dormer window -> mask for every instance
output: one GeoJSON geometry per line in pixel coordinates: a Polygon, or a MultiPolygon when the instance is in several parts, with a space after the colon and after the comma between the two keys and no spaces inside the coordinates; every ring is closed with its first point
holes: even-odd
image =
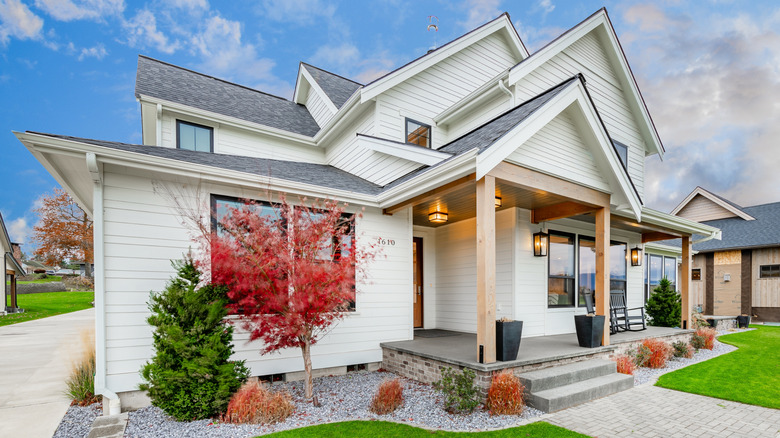
{"type": "Polygon", "coordinates": [[[203,152],[213,152],[213,128],[179,120],[177,120],[177,148],[203,152]]]}
{"type": "Polygon", "coordinates": [[[406,118],[406,143],[419,145],[420,146],[430,148],[431,146],[431,126],[406,118]]]}

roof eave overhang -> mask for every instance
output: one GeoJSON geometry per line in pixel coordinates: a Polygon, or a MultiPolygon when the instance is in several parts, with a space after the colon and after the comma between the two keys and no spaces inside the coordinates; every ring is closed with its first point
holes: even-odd
{"type": "Polygon", "coordinates": [[[510,69],[509,84],[513,85],[576,41],[592,31],[599,29],[606,35],[608,41],[613,49],[613,61],[617,61],[617,70],[622,73],[622,82],[629,91],[633,101],[633,109],[638,112],[643,122],[639,124],[648,150],[647,155],[659,154],[659,159],[663,159],[664,149],[659,136],[637,84],[610,20],[607,14],[606,9],[602,8],[587,19],[565,33],[560,37],[510,69]]]}
{"type": "Polygon", "coordinates": [[[719,197],[701,187],[696,187],[675,209],[670,212],[671,215],[676,215],[697,195],[701,195],[739,217],[745,220],[755,220],[755,218],[719,198],[719,197]]]}
{"type": "MultiPolygon", "coordinates": [[[[341,201],[367,206],[377,206],[376,195],[358,193],[249,173],[177,160],[118,150],[90,144],[29,133],[14,133],[24,145],[40,154],[83,154],[85,161],[87,153],[94,153],[100,163],[111,164],[166,174],[193,178],[210,182],[239,186],[256,189],[260,192],[267,190],[296,194],[304,196],[321,197],[325,196],[341,201]]],[[[69,192],[67,183],[70,176],[55,171],[53,175],[69,192]]]]}
{"type": "Polygon", "coordinates": [[[368,149],[388,155],[393,157],[420,164],[431,166],[439,163],[451,157],[451,154],[424,147],[402,143],[358,133],[357,135],[360,145],[368,149]]]}
{"type": "Polygon", "coordinates": [[[509,70],[506,70],[484,84],[457,102],[434,117],[433,121],[439,126],[443,126],[451,123],[457,120],[492,97],[504,93],[501,89],[498,82],[508,78],[509,70]]]}
{"type": "Polygon", "coordinates": [[[687,235],[699,234],[711,239],[721,240],[721,230],[711,226],[675,216],[645,207],[642,208],[642,222],[652,225],[655,225],[687,235]]]}
{"type": "Polygon", "coordinates": [[[24,269],[21,265],[16,259],[11,252],[7,252],[6,251],[5,258],[11,265],[16,273],[21,276],[21,275],[25,275],[26,273],[24,269]]]}

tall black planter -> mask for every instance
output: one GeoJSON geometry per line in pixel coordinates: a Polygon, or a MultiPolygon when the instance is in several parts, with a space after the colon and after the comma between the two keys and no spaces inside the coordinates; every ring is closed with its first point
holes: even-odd
{"type": "Polygon", "coordinates": [[[738,327],[741,328],[748,328],[751,320],[751,316],[747,315],[741,315],[737,317],[738,327]]]}
{"type": "Polygon", "coordinates": [[[575,324],[578,342],[581,347],[592,348],[601,346],[601,343],[604,329],[605,319],[605,315],[597,315],[593,316],[583,315],[575,315],[575,324]]]}
{"type": "Polygon", "coordinates": [[[500,361],[509,361],[516,360],[518,353],[521,340],[523,321],[507,321],[509,322],[496,321],[496,359],[500,361]]]}

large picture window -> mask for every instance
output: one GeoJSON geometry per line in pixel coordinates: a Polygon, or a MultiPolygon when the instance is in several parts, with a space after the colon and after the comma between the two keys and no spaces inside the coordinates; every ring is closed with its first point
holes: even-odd
{"type": "MultiPolygon", "coordinates": [[[[581,307],[585,306],[584,293],[592,294],[595,290],[596,274],[596,257],[595,238],[584,236],[580,236],[578,240],[579,248],[578,305],[581,307]]],[[[621,291],[625,293],[626,289],[627,273],[627,262],[626,258],[627,244],[625,243],[612,241],[610,245],[609,264],[610,262],[610,291],[615,290],[621,291]]]]}
{"type": "Polygon", "coordinates": [[[176,121],[177,130],[177,148],[203,152],[213,152],[213,128],[179,120],[176,121]]]}
{"type": "Polygon", "coordinates": [[[664,277],[668,279],[671,284],[671,289],[676,290],[677,265],[677,261],[676,257],[664,257],[664,277]]]}
{"type": "MultiPolygon", "coordinates": [[[[318,259],[324,260],[332,260],[338,263],[344,251],[351,251],[354,246],[354,236],[355,232],[352,220],[352,215],[346,213],[341,216],[345,224],[349,224],[349,230],[347,235],[343,237],[343,241],[339,242],[335,237],[330,242],[324,242],[321,253],[318,259]]],[[[211,206],[212,212],[211,223],[212,231],[220,235],[224,232],[219,225],[228,213],[231,208],[240,208],[247,204],[245,201],[234,197],[215,195],[211,195],[211,206]]],[[[261,201],[253,201],[252,208],[260,215],[275,217],[280,222],[280,226],[286,229],[288,219],[286,214],[277,210],[270,203],[261,201]]],[[[355,291],[353,286],[352,297],[349,303],[349,311],[355,311],[355,291]]]]}
{"type": "Polygon", "coordinates": [[[555,232],[550,232],[550,237],[548,257],[549,268],[548,289],[548,306],[552,308],[559,307],[573,307],[575,304],[574,300],[575,292],[575,240],[574,235],[565,233],[555,232]]]}
{"type": "Polygon", "coordinates": [[[610,245],[610,291],[621,291],[626,295],[627,287],[627,244],[625,243],[612,241],[610,245]]]}

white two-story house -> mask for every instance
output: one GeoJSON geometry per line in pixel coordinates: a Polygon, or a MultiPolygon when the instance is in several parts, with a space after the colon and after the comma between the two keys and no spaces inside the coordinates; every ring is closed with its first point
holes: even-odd
{"type": "MultiPolygon", "coordinates": [[[[606,12],[603,8],[532,55],[527,52],[507,13],[365,85],[301,62],[292,101],[143,56],[138,59],[136,93],[142,115],[143,145],[138,145],[26,131],[15,135],[94,220],[96,297],[97,391],[113,401],[138,389],[140,367],[152,356],[152,329],[146,324],[148,292],[162,290],[173,273],[170,259],[179,259],[192,247],[191,232],[159,187],[176,187],[180,201],[215,208],[245,198],[265,200],[269,193],[337,199],[365,212],[356,225],[357,245],[364,239],[380,240],[383,256],[369,266],[370,280],[358,284],[355,309],[312,349],[313,366],[318,369],[381,362],[380,343],[413,339],[415,328],[451,330],[476,334],[475,359],[481,348],[484,363],[495,362],[495,320],[504,317],[524,321],[523,338],[575,332],[573,315],[585,312],[582,293],[595,292],[597,314],[607,314],[610,290],[624,290],[629,306],[643,306],[643,267],[631,262],[646,242],[683,237],[681,289],[686,325],[689,315],[690,235],[718,236],[718,229],[647,208],[644,204],[645,158],[665,152],[606,12]]],[[[297,349],[261,357],[245,333],[236,333],[236,357],[246,360],[254,375],[294,373],[304,368],[297,349]]]]}

